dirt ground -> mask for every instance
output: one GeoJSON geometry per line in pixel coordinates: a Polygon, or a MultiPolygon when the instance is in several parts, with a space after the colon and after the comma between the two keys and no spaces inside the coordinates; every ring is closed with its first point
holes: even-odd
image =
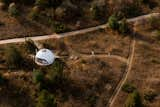
{"type": "MultiPolygon", "coordinates": [[[[44,47],[51,49],[58,55],[63,59],[66,64],[64,72],[72,82],[70,85],[65,87],[66,90],[63,92],[68,94],[68,99],[64,101],[58,95],[57,99],[59,107],[88,107],[92,105],[96,107],[105,107],[113,91],[120,80],[126,68],[126,62],[120,60],[115,58],[105,57],[83,57],[83,55],[91,55],[91,51],[95,51],[95,55],[105,54],[107,56],[109,52],[112,55],[116,55],[127,59],[129,53],[131,38],[129,37],[120,35],[117,33],[112,34],[113,32],[105,30],[100,30],[82,35],[78,35],[71,37],[64,38],[60,40],[53,40],[41,41],[40,43],[44,45],[44,47]],[[111,52],[114,50],[118,50],[119,51],[111,52]],[[94,99],[92,102],[92,98],[94,99]]],[[[27,71],[23,70],[11,70],[8,75],[8,86],[12,88],[12,85],[16,84],[14,90],[19,92],[19,94],[15,93],[11,93],[12,97],[11,97],[9,92],[11,88],[5,88],[5,85],[1,92],[5,91],[6,96],[0,94],[0,102],[6,102],[6,107],[25,107],[29,101],[31,104],[26,107],[32,107],[35,102],[33,95],[35,95],[36,88],[32,82],[32,71],[27,70],[27,71]],[[25,96],[26,101],[21,100],[25,103],[18,104],[22,97],[18,97],[14,100],[11,99],[16,97],[14,96],[25,96]],[[14,74],[15,71],[20,73],[14,74]],[[17,74],[22,74],[22,72],[23,76],[17,74]]],[[[8,71],[2,59],[1,65],[2,67],[0,71],[4,73],[8,71]]],[[[17,47],[21,52],[26,54],[22,44],[16,44],[17,47]]],[[[6,46],[1,45],[0,50],[1,55],[4,56],[4,50],[6,46]]]]}
{"type": "MultiPolygon", "coordinates": [[[[138,32],[136,33],[140,35],[136,37],[136,39],[135,54],[132,67],[131,73],[130,73],[128,78],[127,83],[131,83],[135,85],[138,90],[139,91],[144,103],[145,107],[159,107],[160,105],[160,96],[159,98],[160,92],[160,69],[159,71],[160,65],[160,58],[159,54],[160,52],[159,43],[160,43],[156,33],[159,28],[148,28],[149,26],[148,24],[147,28],[143,26],[144,27],[137,31],[138,32]],[[152,102],[146,101],[144,99],[144,94],[149,91],[152,91],[157,94],[157,95],[152,102]]],[[[123,107],[125,103],[124,103],[126,99],[128,94],[125,93],[121,91],[116,100],[113,106],[114,107],[123,107]]]]}

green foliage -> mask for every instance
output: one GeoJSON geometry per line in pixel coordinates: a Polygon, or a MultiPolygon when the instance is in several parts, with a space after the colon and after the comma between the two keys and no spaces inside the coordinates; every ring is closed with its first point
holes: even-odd
{"type": "Polygon", "coordinates": [[[157,95],[156,93],[152,91],[147,91],[149,92],[144,93],[144,99],[148,101],[153,101],[154,99],[157,95]]]}
{"type": "Polygon", "coordinates": [[[42,7],[47,7],[49,4],[49,0],[36,0],[35,3],[35,5],[42,7]]]}
{"type": "Polygon", "coordinates": [[[63,75],[64,63],[60,60],[57,59],[54,63],[53,66],[52,64],[50,68],[49,68],[47,76],[50,83],[53,84],[58,84],[61,80],[63,75]]]}
{"type": "Polygon", "coordinates": [[[94,107],[98,98],[98,97],[94,95],[89,95],[91,96],[88,96],[87,100],[90,105],[90,107],[94,107]]]}
{"type": "Polygon", "coordinates": [[[48,91],[44,90],[42,91],[41,91],[39,95],[37,101],[38,99],[37,105],[36,103],[36,107],[57,107],[56,101],[54,96],[49,93],[48,91]]]}
{"type": "Polygon", "coordinates": [[[121,7],[122,7],[121,10],[122,14],[123,12],[125,16],[128,17],[134,17],[140,15],[142,13],[141,8],[141,4],[142,2],[138,0],[134,0],[134,2],[132,3],[123,3],[121,7]]]}
{"type": "Polygon", "coordinates": [[[40,13],[40,10],[38,6],[34,6],[31,11],[30,10],[29,16],[32,20],[36,20],[38,17],[40,13]]]}
{"type": "Polygon", "coordinates": [[[143,107],[143,106],[140,95],[139,94],[137,91],[132,92],[134,93],[129,94],[129,95],[125,103],[125,107],[143,107]]]}
{"type": "Polygon", "coordinates": [[[126,83],[126,85],[125,83],[122,87],[122,91],[129,93],[132,93],[136,88],[131,84],[126,83]]]}
{"type": "Polygon", "coordinates": [[[44,73],[39,70],[34,70],[33,73],[32,77],[33,79],[34,84],[35,83],[39,83],[43,82],[45,75],[44,77],[44,73]]]}
{"type": "Polygon", "coordinates": [[[0,85],[3,85],[4,83],[4,76],[3,78],[2,74],[0,74],[0,85]]]}
{"type": "Polygon", "coordinates": [[[49,0],[49,3],[51,7],[55,8],[59,6],[62,2],[62,0],[49,0]]]}
{"type": "Polygon", "coordinates": [[[160,30],[156,32],[156,37],[159,41],[160,40],[160,30]]]}
{"type": "Polygon", "coordinates": [[[8,11],[11,16],[15,17],[19,15],[19,12],[15,3],[11,3],[8,8],[8,11]]]}
{"type": "Polygon", "coordinates": [[[101,18],[102,14],[101,16],[101,12],[98,6],[94,5],[93,6],[91,9],[93,18],[96,19],[97,19],[101,18]]]}
{"type": "Polygon", "coordinates": [[[113,16],[110,16],[108,21],[109,27],[115,30],[117,30],[119,26],[119,24],[117,19],[115,15],[111,15],[113,16]]]}
{"type": "Polygon", "coordinates": [[[24,61],[22,56],[21,53],[17,50],[18,49],[13,46],[10,46],[6,48],[5,53],[5,59],[6,63],[9,68],[17,68],[22,67],[23,63],[23,61],[24,61]]]}
{"type": "Polygon", "coordinates": [[[129,32],[129,29],[128,24],[126,20],[127,19],[124,19],[120,22],[119,27],[119,32],[123,34],[125,34],[129,32]]]}
{"type": "Polygon", "coordinates": [[[7,4],[8,4],[12,1],[10,0],[0,0],[0,2],[7,4]]]}
{"type": "Polygon", "coordinates": [[[59,22],[55,22],[53,25],[53,28],[56,33],[62,33],[66,31],[67,31],[67,29],[65,25],[59,22]]]}
{"type": "Polygon", "coordinates": [[[25,46],[26,50],[30,53],[35,54],[36,50],[37,49],[38,49],[33,40],[29,39],[28,38],[25,42],[25,46]]]}

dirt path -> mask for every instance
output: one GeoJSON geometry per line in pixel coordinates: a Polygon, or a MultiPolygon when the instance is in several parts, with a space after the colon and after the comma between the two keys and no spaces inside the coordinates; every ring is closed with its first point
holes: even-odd
{"type": "MultiPolygon", "coordinates": [[[[26,38],[29,38],[35,41],[37,41],[49,39],[54,39],[54,38],[56,39],[66,37],[75,35],[80,34],[82,34],[94,31],[99,29],[103,29],[107,27],[109,25],[105,24],[102,24],[104,25],[101,25],[94,27],[83,29],[75,31],[68,32],[59,34],[55,34],[40,36],[33,37],[17,38],[12,39],[0,40],[0,44],[4,44],[15,43],[25,42],[26,38]]],[[[142,20],[148,18],[152,17],[150,16],[156,17],[160,17],[160,13],[153,13],[145,15],[144,15],[137,17],[126,20],[130,23],[132,23],[136,21],[142,20]]]]}
{"type": "Polygon", "coordinates": [[[128,60],[126,58],[116,55],[111,55],[103,54],[95,55],[97,54],[93,55],[86,55],[84,54],[80,56],[83,58],[111,58],[119,60],[125,63],[128,63],[128,60]]]}
{"type": "Polygon", "coordinates": [[[132,67],[134,55],[135,53],[135,49],[136,41],[134,37],[132,44],[132,47],[130,57],[129,56],[128,61],[127,65],[128,63],[127,68],[125,73],[124,73],[122,78],[114,91],[108,103],[107,107],[113,107],[113,104],[121,90],[122,87],[126,81],[128,77],[128,76],[130,73],[132,67]]]}

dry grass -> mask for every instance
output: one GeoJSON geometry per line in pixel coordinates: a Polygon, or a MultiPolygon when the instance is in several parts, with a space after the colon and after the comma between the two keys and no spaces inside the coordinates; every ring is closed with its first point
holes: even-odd
{"type": "MultiPolygon", "coordinates": [[[[135,55],[134,58],[131,72],[128,78],[127,82],[134,84],[137,88],[141,94],[143,101],[144,105],[147,107],[159,107],[160,105],[160,101],[159,96],[156,97],[152,102],[146,101],[144,101],[144,97],[143,96],[146,91],[151,90],[155,92],[158,96],[159,95],[160,89],[159,84],[160,86],[160,69],[159,71],[160,65],[160,59],[159,52],[160,54],[159,42],[160,41],[155,38],[156,37],[155,33],[152,33],[159,29],[145,30],[144,28],[142,31],[142,29],[137,32],[139,35],[140,33],[141,38],[137,38],[139,37],[137,36],[135,51],[135,55]]],[[[122,107],[125,105],[123,105],[127,97],[127,94],[121,91],[118,97],[113,106],[114,107],[122,107]]]]}

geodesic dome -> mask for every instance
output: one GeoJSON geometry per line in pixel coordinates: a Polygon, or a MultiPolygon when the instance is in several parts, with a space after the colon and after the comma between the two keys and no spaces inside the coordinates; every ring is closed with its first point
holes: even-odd
{"type": "Polygon", "coordinates": [[[51,50],[47,49],[40,49],[36,54],[35,58],[35,62],[39,65],[43,66],[50,65],[54,62],[55,58],[55,55],[54,54],[51,50]]]}

